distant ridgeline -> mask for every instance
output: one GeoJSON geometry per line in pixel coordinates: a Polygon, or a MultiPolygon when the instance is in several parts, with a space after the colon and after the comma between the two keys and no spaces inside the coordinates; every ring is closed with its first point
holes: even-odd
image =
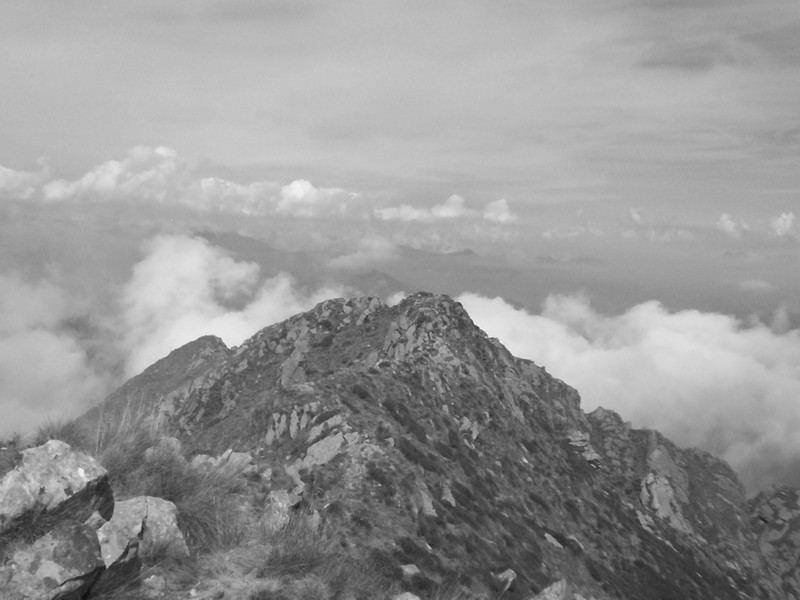
{"type": "MultiPolygon", "coordinates": [[[[172,352],[121,387],[101,405],[54,434],[96,456],[105,469],[117,499],[139,495],[174,502],[177,528],[185,535],[190,561],[224,560],[235,566],[235,585],[217,570],[168,568],[170,557],[148,558],[130,585],[152,598],[200,597],[285,598],[389,597],[534,599],[800,599],[798,491],[777,489],[748,501],[736,475],[726,463],[698,449],[680,449],[656,431],[636,430],[610,410],[582,413],[578,392],[530,361],[518,359],[476,327],[461,305],[448,297],[419,293],[390,308],[374,298],[336,299],[258,332],[239,347],[228,349],[219,338],[205,336],[172,352]],[[235,513],[246,526],[237,540],[204,539],[198,527],[189,490],[198,477],[207,490],[219,484],[227,515],[235,513]],[[250,562],[232,559],[246,547],[250,562]],[[295,548],[309,531],[309,548],[295,548]]],[[[104,597],[95,581],[76,597],[104,597]]],[[[133,537],[148,541],[139,515],[133,537]]],[[[19,523],[20,513],[12,518],[0,513],[0,523],[19,523]]],[[[6,574],[16,558],[6,549],[6,574]]],[[[119,558],[108,556],[104,568],[108,572],[119,558]]]]}

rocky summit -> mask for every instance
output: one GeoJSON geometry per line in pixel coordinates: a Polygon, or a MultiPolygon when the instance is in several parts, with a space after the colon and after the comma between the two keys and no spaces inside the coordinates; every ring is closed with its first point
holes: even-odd
{"type": "MultiPolygon", "coordinates": [[[[623,599],[800,599],[800,503],[797,490],[779,488],[749,500],[734,471],[724,462],[700,450],[680,448],[655,431],[634,429],[614,412],[600,408],[585,415],[578,392],[532,362],[515,357],[475,326],[462,306],[448,297],[419,293],[391,307],[374,298],[336,299],[262,330],[236,348],[227,348],[220,339],[205,336],[171,353],[117,390],[102,404],[70,425],[77,431],[103,432],[109,425],[147,427],[160,433],[136,460],[143,464],[169,455],[191,473],[225,473],[227,486],[218,496],[234,496],[247,524],[281,530],[300,512],[319,541],[335,531],[336,550],[353,559],[372,587],[357,588],[316,573],[327,588],[300,588],[296,582],[313,571],[286,560],[241,568],[234,583],[207,566],[178,581],[172,569],[153,567],[135,582],[146,598],[386,598],[623,599]]],[[[101,597],[103,577],[157,530],[154,507],[168,501],[143,494],[144,500],[116,500],[115,516],[80,513],[81,531],[98,531],[98,556],[87,561],[95,571],[89,578],[71,574],[73,598],[101,597]],[[127,529],[108,531],[119,509],[126,514],[127,529]]],[[[20,598],[67,597],[63,582],[52,580],[32,593],[12,587],[31,560],[31,548],[17,541],[4,551],[3,582],[20,598]]],[[[19,455],[2,481],[0,524],[18,519],[0,531],[19,531],[25,502],[8,503],[22,481],[34,478],[19,455]]],[[[175,554],[198,557],[200,547],[186,530],[188,546],[178,531],[169,536],[175,554]]],[[[189,523],[178,508],[165,507],[164,532],[189,523]]],[[[89,502],[108,486],[104,480],[86,476],[89,502]]],[[[33,491],[29,504],[37,514],[48,513],[50,505],[33,491]]],[[[229,544],[211,560],[233,560],[237,544],[229,544]]],[[[52,531],[24,543],[39,544],[52,531]]],[[[53,529],[64,528],[63,520],[53,519],[53,529]]]]}

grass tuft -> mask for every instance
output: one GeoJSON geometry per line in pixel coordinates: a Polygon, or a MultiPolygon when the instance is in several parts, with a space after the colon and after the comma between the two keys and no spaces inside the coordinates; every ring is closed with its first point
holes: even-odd
{"type": "Polygon", "coordinates": [[[264,530],[261,555],[253,560],[261,561],[256,570],[256,575],[261,578],[268,577],[280,582],[280,586],[270,585],[252,594],[250,600],[334,600],[342,598],[350,598],[354,600],[373,600],[392,597],[391,591],[398,591],[391,581],[386,580],[374,566],[368,556],[345,544],[343,531],[337,523],[328,521],[320,524],[319,517],[312,512],[302,510],[293,513],[285,526],[277,530],[264,530]]]}
{"type": "Polygon", "coordinates": [[[33,446],[39,446],[50,440],[59,440],[65,442],[74,448],[85,449],[87,445],[87,437],[86,432],[76,421],[63,417],[56,418],[48,417],[37,429],[33,436],[32,443],[33,446]]]}

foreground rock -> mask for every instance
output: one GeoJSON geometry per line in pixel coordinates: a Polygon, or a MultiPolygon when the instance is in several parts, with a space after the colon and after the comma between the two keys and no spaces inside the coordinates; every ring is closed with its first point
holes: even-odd
{"type": "Polygon", "coordinates": [[[794,598],[800,598],[800,490],[784,487],[777,487],[756,496],[751,502],[751,524],[758,536],[759,546],[769,567],[780,581],[784,590],[794,598]]]}
{"type": "Polygon", "coordinates": [[[97,531],[97,535],[105,564],[110,567],[122,557],[132,540],[141,540],[138,550],[141,555],[156,551],[173,556],[188,556],[189,550],[177,523],[177,511],[174,503],[163,499],[149,496],[143,496],[116,503],[114,514],[111,520],[101,526],[97,531]]]}
{"type": "MultiPolygon", "coordinates": [[[[96,511],[107,519],[113,512],[113,495],[107,479],[106,471],[94,458],[71,448],[64,442],[52,440],[41,446],[22,451],[17,465],[5,474],[0,482],[0,534],[7,539],[20,529],[38,529],[42,533],[58,524],[62,520],[83,521],[96,511]]],[[[18,531],[21,535],[27,532],[18,531]]]]}
{"type": "Polygon", "coordinates": [[[31,545],[14,552],[0,571],[0,596],[5,600],[46,600],[58,598],[84,598],[103,571],[105,566],[100,552],[100,548],[94,529],[86,525],[77,523],[63,523],[31,545]]]}

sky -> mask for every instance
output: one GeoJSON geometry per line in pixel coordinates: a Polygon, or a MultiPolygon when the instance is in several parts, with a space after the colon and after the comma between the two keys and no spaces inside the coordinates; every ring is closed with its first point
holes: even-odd
{"type": "Polygon", "coordinates": [[[379,279],[387,295],[424,289],[456,295],[486,331],[578,388],[587,410],[603,404],[639,426],[657,427],[680,443],[708,448],[731,462],[751,489],[800,481],[800,236],[800,5],[793,1],[656,0],[457,2],[219,0],[55,3],[38,0],[7,0],[0,8],[0,377],[1,434],[34,429],[43,419],[78,413],[176,346],[211,332],[236,345],[260,328],[332,296],[374,293],[379,279]]]}

